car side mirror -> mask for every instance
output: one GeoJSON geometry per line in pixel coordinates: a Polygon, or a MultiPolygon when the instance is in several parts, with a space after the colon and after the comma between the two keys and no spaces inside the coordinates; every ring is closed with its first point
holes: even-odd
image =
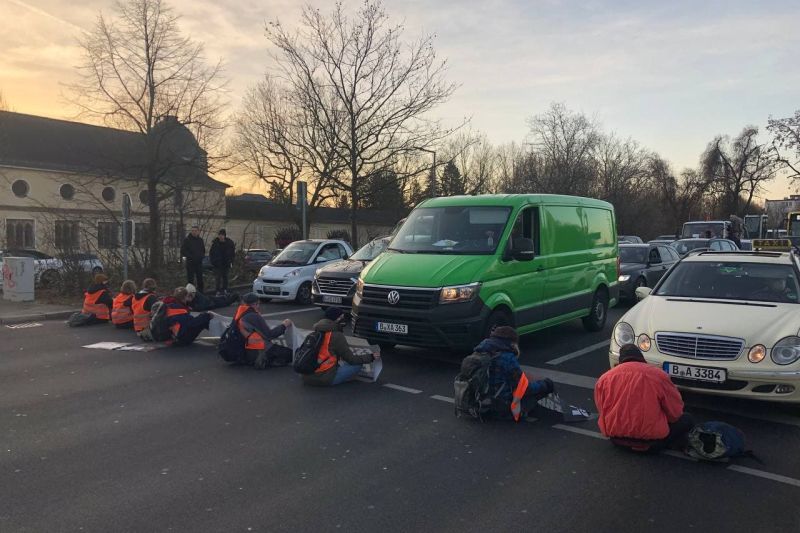
{"type": "Polygon", "coordinates": [[[529,261],[533,260],[535,255],[533,241],[527,238],[515,238],[513,241],[513,245],[511,249],[511,258],[518,261],[529,261]]]}
{"type": "Polygon", "coordinates": [[[640,287],[636,288],[635,293],[637,300],[642,300],[649,296],[652,292],[652,288],[648,287],[640,287]]]}
{"type": "Polygon", "coordinates": [[[343,253],[342,259],[345,260],[349,258],[350,257],[349,254],[345,253],[344,255],[343,253]]]}
{"type": "Polygon", "coordinates": [[[327,258],[326,258],[322,256],[318,256],[315,260],[316,263],[320,263],[327,262],[327,258]]]}

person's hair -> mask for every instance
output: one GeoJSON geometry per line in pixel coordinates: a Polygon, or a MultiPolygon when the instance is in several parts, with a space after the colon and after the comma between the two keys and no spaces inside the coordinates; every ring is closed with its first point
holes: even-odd
{"type": "Polygon", "coordinates": [[[121,294],[131,295],[135,293],[137,289],[134,280],[125,280],[122,284],[120,290],[121,294]]]}
{"type": "Polygon", "coordinates": [[[142,289],[149,290],[154,290],[157,288],[157,284],[154,278],[147,278],[143,280],[142,285],[142,289]]]}
{"type": "Polygon", "coordinates": [[[191,228],[191,230],[198,229],[199,231],[199,226],[197,225],[192,225],[191,228]]]}
{"type": "Polygon", "coordinates": [[[646,362],[644,357],[640,349],[636,345],[632,344],[628,344],[621,346],[619,354],[619,362],[623,363],[631,361],[642,362],[646,362]]]}
{"type": "Polygon", "coordinates": [[[173,297],[180,302],[184,302],[186,301],[188,296],[188,291],[184,288],[186,287],[179,287],[174,290],[173,297]]]}

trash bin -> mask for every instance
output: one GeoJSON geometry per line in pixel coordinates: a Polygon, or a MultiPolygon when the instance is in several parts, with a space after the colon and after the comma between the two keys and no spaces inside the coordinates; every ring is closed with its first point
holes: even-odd
{"type": "Polygon", "coordinates": [[[35,268],[34,259],[30,257],[15,257],[3,256],[3,263],[2,271],[3,281],[3,299],[10,301],[21,302],[34,300],[34,286],[35,268]]]}

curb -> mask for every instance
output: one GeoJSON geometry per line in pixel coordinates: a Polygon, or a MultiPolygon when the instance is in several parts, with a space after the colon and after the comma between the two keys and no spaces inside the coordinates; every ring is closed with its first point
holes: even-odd
{"type": "Polygon", "coordinates": [[[26,315],[18,315],[6,317],[0,317],[0,325],[8,325],[34,321],[38,321],[66,319],[79,310],[69,310],[65,311],[60,311],[44,313],[33,313],[26,315]]]}

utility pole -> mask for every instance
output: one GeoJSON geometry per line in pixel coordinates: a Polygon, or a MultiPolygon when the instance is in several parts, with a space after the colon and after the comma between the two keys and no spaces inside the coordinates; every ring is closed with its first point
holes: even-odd
{"type": "Polygon", "coordinates": [[[127,234],[129,233],[128,226],[130,219],[130,213],[132,204],[130,196],[128,193],[122,193],[122,228],[123,250],[123,279],[128,280],[128,244],[130,236],[127,234]]]}
{"type": "Polygon", "coordinates": [[[307,183],[304,181],[297,181],[297,206],[301,214],[301,235],[303,240],[308,238],[307,209],[307,183]]]}

